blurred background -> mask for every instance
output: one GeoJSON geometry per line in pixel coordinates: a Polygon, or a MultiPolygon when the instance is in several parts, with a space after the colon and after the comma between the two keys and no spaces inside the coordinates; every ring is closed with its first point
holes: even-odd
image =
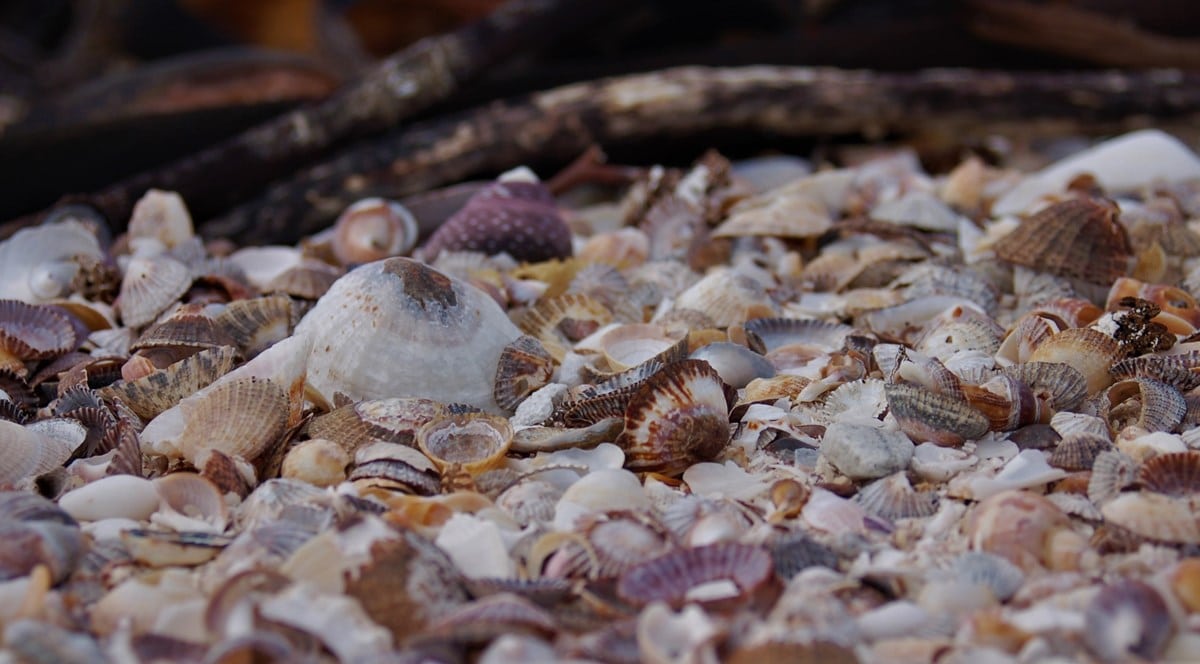
{"type": "MultiPolygon", "coordinates": [[[[194,151],[305,102],[323,98],[380,59],[422,38],[450,30],[494,11],[499,0],[10,0],[0,3],[0,220],[40,210],[68,192],[91,191],[194,151]]],[[[634,3],[582,34],[550,35],[545,46],[489,69],[483,77],[424,115],[433,115],[568,82],[684,64],[735,65],[766,63],[904,71],[938,66],[1014,70],[1200,68],[1200,11],[1194,3],[1169,0],[1063,0],[1039,2],[988,0],[659,0],[634,3]]],[[[643,155],[626,153],[620,159],[637,160],[643,155]]]]}

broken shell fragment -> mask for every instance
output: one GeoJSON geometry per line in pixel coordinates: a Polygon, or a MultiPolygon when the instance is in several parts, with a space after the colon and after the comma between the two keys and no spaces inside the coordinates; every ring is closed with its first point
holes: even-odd
{"type": "Polygon", "coordinates": [[[425,425],[417,432],[416,441],[421,450],[443,469],[451,465],[460,466],[470,474],[478,474],[500,463],[512,442],[513,430],[507,418],[479,413],[470,413],[462,415],[453,415],[433,420],[425,425]]]}
{"type": "Polygon", "coordinates": [[[334,256],[343,265],[361,264],[408,253],[415,245],[419,232],[416,219],[404,206],[397,202],[379,198],[366,198],[353,203],[344,210],[335,222],[331,244],[334,256]]]}

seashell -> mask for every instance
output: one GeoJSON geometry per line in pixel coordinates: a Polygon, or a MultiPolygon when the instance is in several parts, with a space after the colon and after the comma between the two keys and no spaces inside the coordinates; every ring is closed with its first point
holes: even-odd
{"type": "Polygon", "coordinates": [[[741,345],[728,342],[717,342],[703,346],[690,354],[689,358],[707,362],[716,370],[723,382],[736,388],[744,388],[750,381],[775,377],[775,368],[771,363],[760,355],[741,345]]]}
{"type": "Polygon", "coordinates": [[[304,257],[295,264],[282,271],[263,285],[262,290],[269,293],[280,293],[304,300],[316,300],[324,295],[342,274],[341,269],[316,259],[304,257]]]}
{"type": "Polygon", "coordinates": [[[309,421],[308,430],[310,437],[332,440],[351,452],[370,442],[381,441],[416,446],[415,433],[425,424],[447,413],[446,407],[442,404],[429,399],[406,397],[363,401],[344,405],[309,421]]]}
{"type": "Polygon", "coordinates": [[[0,244],[0,299],[14,299],[33,304],[41,303],[67,295],[80,270],[80,262],[101,263],[105,257],[95,233],[84,224],[75,220],[66,220],[22,229],[0,244]]]}
{"type": "Polygon", "coordinates": [[[1125,492],[1099,507],[1106,523],[1122,528],[1142,537],[1170,543],[1195,544],[1200,541],[1200,527],[1196,515],[1197,505],[1194,497],[1180,498],[1158,493],[1142,492],[1125,492]]]}
{"type": "Polygon", "coordinates": [[[131,352],[164,347],[176,347],[188,349],[202,349],[236,345],[236,341],[204,313],[202,305],[188,304],[180,307],[165,318],[147,328],[130,347],[131,352]]]}
{"type": "Polygon", "coordinates": [[[1124,489],[1130,486],[1138,479],[1140,466],[1137,461],[1122,452],[1114,450],[1100,452],[1095,459],[1092,466],[1087,491],[1088,498],[1095,506],[1100,506],[1116,496],[1124,489]]]}
{"type": "Polygon", "coordinates": [[[176,410],[165,411],[148,424],[142,435],[142,441],[163,453],[179,456],[194,464],[202,450],[213,449],[251,461],[257,458],[271,445],[279,442],[285,431],[288,419],[288,396],[283,390],[271,380],[251,377],[220,381],[179,403],[176,410]]]}
{"type": "Polygon", "coordinates": [[[963,385],[962,389],[967,402],[986,416],[992,431],[1011,431],[1030,424],[1043,423],[1049,420],[1049,408],[1045,407],[1046,399],[1036,394],[1024,383],[1009,375],[1002,374],[988,380],[980,386],[963,385]]]}
{"type": "Polygon", "coordinates": [[[616,372],[623,371],[641,364],[668,351],[682,340],[679,335],[673,335],[663,326],[656,324],[639,324],[620,324],[600,331],[593,342],[590,338],[582,340],[576,347],[578,351],[594,350],[599,351],[602,355],[606,369],[616,372]]]}
{"type": "Polygon", "coordinates": [[[1006,558],[988,553],[974,551],[964,553],[955,559],[954,568],[955,573],[960,580],[986,586],[998,601],[1004,602],[1012,598],[1023,585],[1025,580],[1025,573],[1006,558]]]}
{"type": "Polygon", "coordinates": [[[775,568],[775,572],[781,579],[790,580],[802,571],[811,567],[818,566],[836,570],[838,566],[838,554],[802,530],[791,530],[783,533],[774,533],[767,543],[775,568]]]}
{"type": "Polygon", "coordinates": [[[337,281],[298,325],[295,336],[304,338],[313,348],[307,362],[307,387],[328,405],[339,392],[354,400],[393,397],[423,397],[445,402],[466,403],[495,413],[500,409],[493,396],[498,362],[506,346],[523,334],[490,297],[480,290],[407,258],[393,258],[359,267],[337,281]]]}
{"type": "Polygon", "coordinates": [[[584,295],[596,300],[612,312],[617,321],[639,323],[644,321],[646,313],[642,304],[635,298],[630,297],[632,290],[628,281],[618,269],[610,265],[602,263],[585,264],[575,273],[567,287],[567,293],[575,293],[584,295]]]}
{"type": "Polygon", "coordinates": [[[418,633],[436,621],[448,616],[458,606],[466,602],[468,597],[456,568],[444,552],[433,543],[410,531],[401,531],[399,538],[378,541],[372,545],[367,564],[351,570],[346,581],[346,594],[357,599],[372,621],[392,631],[397,641],[402,641],[410,635],[418,633]]]}
{"type": "Polygon", "coordinates": [[[1166,602],[1155,588],[1142,581],[1123,579],[1103,587],[1091,600],[1084,611],[1083,641],[1087,648],[1103,662],[1117,662],[1135,660],[1156,661],[1162,656],[1174,631],[1171,614],[1166,602]]]}
{"type": "Polygon", "coordinates": [[[609,265],[619,270],[623,270],[644,264],[649,257],[650,247],[648,237],[641,229],[630,227],[624,227],[614,231],[596,234],[588,238],[577,254],[578,258],[586,263],[591,263],[609,265]]]}
{"type": "Polygon", "coordinates": [[[451,465],[460,466],[470,474],[478,474],[501,463],[512,442],[513,430],[506,418],[482,413],[471,413],[434,419],[417,430],[416,441],[421,450],[444,471],[451,465]]]}
{"type": "Polygon", "coordinates": [[[415,246],[419,232],[417,221],[411,212],[398,202],[379,198],[365,198],[352,204],[342,211],[335,223],[332,238],[332,250],[335,257],[342,266],[370,262],[407,253],[415,246]]]}
{"type": "Polygon", "coordinates": [[[952,396],[936,393],[920,386],[896,383],[884,385],[890,411],[904,432],[915,442],[933,442],[940,445],[955,446],[965,441],[981,437],[990,428],[987,417],[964,400],[952,396]]]}
{"type": "Polygon", "coordinates": [[[976,308],[956,306],[944,311],[926,324],[925,330],[914,346],[915,350],[944,362],[956,354],[966,351],[978,351],[988,355],[993,355],[998,351],[1003,334],[1003,329],[985,314],[980,313],[976,308]]]}
{"type": "Polygon", "coordinates": [[[523,334],[504,348],[498,361],[493,396],[498,406],[505,411],[514,411],[530,395],[549,383],[553,375],[555,366],[553,358],[543,345],[533,338],[523,334]]]}
{"type": "Polygon", "coordinates": [[[433,461],[414,448],[396,444],[380,442],[362,446],[356,451],[354,466],[347,478],[360,487],[402,492],[423,496],[437,495],[441,488],[441,475],[433,461]]]}
{"type": "Polygon", "coordinates": [[[529,310],[519,319],[518,324],[522,331],[540,341],[555,360],[560,362],[570,347],[570,343],[561,332],[561,327],[565,321],[585,321],[598,326],[606,325],[612,321],[612,313],[597,300],[583,294],[569,293],[557,297],[543,300],[529,310]]]}
{"type": "Polygon", "coordinates": [[[881,518],[891,521],[908,518],[924,518],[937,512],[938,498],[935,491],[915,491],[909,481],[905,472],[900,471],[871,483],[861,489],[854,500],[867,511],[881,518]]]}
{"type": "Polygon", "coordinates": [[[1141,466],[1137,473],[1137,481],[1147,490],[1170,496],[1184,498],[1200,493],[1200,452],[1189,451],[1161,454],[1147,459],[1141,466]]]}
{"type": "Polygon", "coordinates": [[[666,366],[645,381],[630,400],[625,412],[625,430],[615,441],[626,453],[625,467],[636,472],[658,472],[669,475],[678,474],[694,463],[712,459],[726,447],[730,438],[728,416],[730,399],[720,377],[708,363],[696,360],[682,360],[666,366]]]}
{"type": "Polygon", "coordinates": [[[42,474],[62,465],[70,458],[77,445],[45,434],[10,421],[0,420],[0,483],[11,485],[22,479],[42,474]]]}
{"type": "Polygon", "coordinates": [[[352,459],[342,446],[332,441],[318,438],[300,443],[289,450],[283,459],[280,476],[307,482],[316,486],[325,487],[334,486],[346,479],[346,469],[352,459]]]}
{"type": "Polygon", "coordinates": [[[1074,409],[1087,395],[1087,385],[1084,376],[1072,366],[1064,363],[1040,362],[1026,362],[1001,369],[1003,374],[1014,378],[1029,387],[1039,399],[1044,397],[1048,406],[1059,411],[1074,409]]]}
{"type": "Polygon", "coordinates": [[[753,350],[768,357],[773,353],[792,346],[800,346],[811,349],[814,355],[826,352],[831,352],[842,348],[848,335],[854,331],[851,327],[844,324],[812,319],[780,318],[767,317],[748,320],[744,326],[747,339],[747,345],[753,350]]]}
{"type": "Polygon", "coordinates": [[[38,567],[43,567],[49,572],[51,584],[57,584],[65,579],[75,570],[87,548],[87,541],[77,525],[48,520],[29,520],[21,521],[6,519],[0,522],[0,582],[30,575],[38,567]]]}
{"type": "Polygon", "coordinates": [[[75,348],[82,339],[78,337],[70,317],[59,309],[41,305],[31,305],[15,300],[0,300],[0,369],[11,371],[22,378],[27,372],[25,361],[53,358],[66,353],[75,348]]]}
{"type": "Polygon", "coordinates": [[[1056,317],[1040,312],[1029,312],[1021,316],[1013,326],[1009,329],[996,352],[997,358],[1015,364],[1027,362],[1036,348],[1049,338],[1067,327],[1066,323],[1056,317]]]}
{"type": "Polygon", "coordinates": [[[723,629],[698,606],[688,606],[676,613],[662,603],[654,603],[640,613],[637,623],[637,640],[640,660],[649,664],[666,664],[679,661],[716,661],[716,643],[722,634],[723,629]]]}
{"type": "Polygon", "coordinates": [[[1125,229],[1117,221],[1118,208],[1114,204],[1105,200],[1076,197],[1052,204],[1025,219],[1016,229],[999,240],[994,247],[997,256],[1002,260],[1052,274],[1106,286],[1128,273],[1133,252],[1125,229]]]}
{"type": "Polygon", "coordinates": [[[1157,306],[1161,313],[1152,320],[1167,325],[1169,331],[1178,334],[1190,334],[1200,327],[1200,307],[1192,295],[1180,288],[1163,284],[1153,284],[1122,276],[1112,284],[1106,303],[1106,311],[1116,311],[1121,308],[1119,302],[1126,297],[1134,297],[1148,301],[1157,306]]]}
{"type": "Polygon", "coordinates": [[[153,480],[160,503],[157,512],[149,517],[155,525],[169,527],[177,531],[189,531],[222,533],[231,520],[231,514],[222,492],[213,482],[196,473],[175,472],[153,480]]]}
{"type": "Polygon", "coordinates": [[[835,210],[820,196],[813,191],[813,186],[805,180],[799,180],[738,202],[730,211],[729,216],[712,233],[713,238],[729,238],[763,236],[798,239],[819,237],[833,227],[835,210]]]}
{"type": "Polygon", "coordinates": [[[292,334],[298,317],[296,309],[290,298],[282,294],[275,294],[261,297],[234,301],[227,304],[223,310],[215,317],[215,324],[232,338],[245,357],[252,357],[268,347],[292,334]]]}
{"type": "Polygon", "coordinates": [[[1175,430],[1187,412],[1187,405],[1182,395],[1173,386],[1148,378],[1133,378],[1115,383],[1104,392],[1098,406],[1114,431],[1120,431],[1128,426],[1135,425],[1148,432],[1175,430]]]}
{"type": "Polygon", "coordinates": [[[584,533],[593,551],[596,562],[593,568],[589,570],[591,578],[615,578],[632,566],[668,552],[672,545],[669,535],[663,528],[627,514],[615,514],[606,519],[596,521],[586,528],[584,533]]]}
{"type": "Polygon", "coordinates": [[[114,304],[124,324],[131,327],[141,327],[151,322],[181,297],[192,283],[191,271],[185,264],[165,255],[136,256],[131,259],[123,277],[120,292],[114,304]]]}
{"type": "Polygon", "coordinates": [[[1134,378],[1148,378],[1171,385],[1182,392],[1191,390],[1200,385],[1200,353],[1191,351],[1177,355],[1146,355],[1125,358],[1115,363],[1110,369],[1110,373],[1115,380],[1134,378]]]}
{"type": "Polygon", "coordinates": [[[1069,523],[1068,517],[1052,503],[1042,496],[1030,492],[1007,490],[988,497],[979,503],[968,519],[967,530],[971,548],[1003,557],[1027,573],[1041,569],[1044,559],[1043,545],[1051,532],[1069,523]]]}
{"type": "Polygon", "coordinates": [[[957,231],[961,217],[947,206],[932,192],[914,189],[894,198],[879,203],[868,213],[871,219],[904,226],[911,226],[925,231],[953,233],[957,231]]]}
{"type": "Polygon", "coordinates": [[[128,225],[128,234],[132,244],[136,244],[136,240],[152,240],[169,250],[194,237],[192,219],[182,198],[177,193],[150,188],[134,205],[128,225]]]}
{"type": "Polygon", "coordinates": [[[74,518],[81,521],[95,521],[108,518],[126,518],[139,521],[148,519],[159,506],[159,496],[152,481],[129,475],[114,475],[102,478],[70,491],[59,498],[59,506],[74,518]]]}
{"type": "Polygon", "coordinates": [[[90,634],[74,632],[48,622],[30,619],[21,619],[6,623],[3,634],[6,647],[17,661],[28,662],[101,662],[109,660],[99,643],[90,634]]]}
{"type": "Polygon", "coordinates": [[[445,638],[458,643],[478,643],[489,642],[498,637],[515,633],[549,637],[558,632],[557,620],[551,613],[522,597],[511,593],[497,593],[460,605],[430,625],[426,633],[438,638],[445,638]]]}
{"type": "Polygon", "coordinates": [[[856,325],[881,335],[900,340],[913,338],[924,329],[926,325],[940,314],[955,307],[971,308],[979,310],[977,305],[957,296],[932,295],[881,308],[875,308],[859,317],[856,325]]]}
{"type": "Polygon", "coordinates": [[[1062,331],[1049,338],[1035,349],[1029,358],[1029,362],[1054,362],[1070,365],[1080,372],[1086,381],[1088,394],[1092,395],[1111,384],[1112,380],[1108,370],[1121,356],[1120,347],[1116,340],[1100,331],[1090,328],[1071,328],[1062,331]]]}
{"type": "Polygon", "coordinates": [[[1112,442],[1105,436],[1080,432],[1065,435],[1054,449],[1048,460],[1050,465],[1070,471],[1091,470],[1096,459],[1102,453],[1114,449],[1112,442]]]}
{"type": "Polygon", "coordinates": [[[921,263],[909,269],[896,279],[895,285],[903,284],[903,292],[907,300],[913,300],[929,296],[948,296],[962,298],[977,304],[990,316],[995,316],[999,303],[996,288],[986,279],[973,269],[965,267],[953,268],[932,263],[921,263]]]}
{"type": "Polygon", "coordinates": [[[136,562],[152,567],[182,567],[199,565],[214,559],[229,542],[228,538],[208,533],[183,533],[137,529],[131,529],[122,532],[120,537],[123,544],[136,562]]]}
{"type": "Polygon", "coordinates": [[[766,286],[752,277],[729,268],[717,268],[712,270],[703,278],[679,294],[674,303],[674,308],[688,309],[700,312],[711,320],[716,327],[727,327],[745,322],[749,319],[777,315],[777,307],[767,291],[766,286]]]}
{"type": "Polygon", "coordinates": [[[421,256],[431,261],[444,251],[479,251],[491,255],[505,252],[518,261],[532,262],[572,256],[571,232],[561,216],[550,191],[535,179],[511,170],[472,196],[462,208],[443,223],[421,248],[421,256]]]}
{"type": "Polygon", "coordinates": [[[774,570],[770,554],[761,547],[731,542],[720,542],[692,548],[678,549],[628,568],[617,581],[617,595],[637,607],[660,601],[672,606],[680,606],[689,601],[710,602],[721,600],[745,601],[760,587],[769,580],[774,570]]]}
{"type": "Polygon", "coordinates": [[[106,399],[118,399],[144,420],[149,420],[177,404],[180,400],[211,384],[218,378],[232,370],[237,360],[237,353],[234,348],[226,346],[203,350],[163,369],[149,374],[136,380],[120,382],[103,388],[100,392],[106,399]]]}
{"type": "Polygon", "coordinates": [[[854,480],[875,479],[904,470],[908,466],[913,454],[913,444],[902,433],[866,424],[860,424],[849,421],[839,421],[831,424],[827,427],[821,441],[821,455],[840,473],[854,480]]]}

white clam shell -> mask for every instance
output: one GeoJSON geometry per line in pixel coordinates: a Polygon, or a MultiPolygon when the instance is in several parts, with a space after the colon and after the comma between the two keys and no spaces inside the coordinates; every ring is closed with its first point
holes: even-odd
{"type": "Polygon", "coordinates": [[[339,279],[297,326],[296,336],[305,337],[312,346],[308,361],[308,388],[331,404],[338,392],[355,400],[409,396],[469,404],[491,412],[500,412],[493,395],[497,364],[504,348],[522,334],[495,301],[479,289],[407,258],[392,258],[359,267],[339,279]]]}
{"type": "Polygon", "coordinates": [[[147,519],[159,507],[159,495],[152,481],[130,475],[115,475],[105,477],[68,492],[59,499],[59,506],[74,518],[81,521],[95,521],[110,518],[126,518],[140,521],[147,519]]]}

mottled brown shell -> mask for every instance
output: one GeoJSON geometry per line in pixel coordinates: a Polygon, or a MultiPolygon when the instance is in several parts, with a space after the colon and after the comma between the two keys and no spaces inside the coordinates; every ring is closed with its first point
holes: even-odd
{"type": "Polygon", "coordinates": [[[669,474],[679,474],[698,461],[710,460],[722,451],[731,439],[728,418],[730,396],[724,383],[708,363],[696,360],[683,360],[666,366],[644,382],[630,401],[625,412],[626,428],[616,442],[626,453],[625,466],[631,470],[669,474]]]}
{"type": "Polygon", "coordinates": [[[293,331],[298,318],[296,308],[289,296],[282,294],[276,294],[230,302],[215,318],[217,326],[230,336],[247,357],[252,357],[274,343],[290,335],[293,331]]]}
{"type": "Polygon", "coordinates": [[[1098,456],[1102,453],[1113,449],[1113,444],[1107,437],[1092,433],[1077,432],[1068,434],[1062,438],[1052,452],[1048,461],[1050,465],[1070,471],[1078,471],[1091,470],[1098,456]]]}
{"type": "Polygon", "coordinates": [[[555,366],[554,359],[538,340],[528,335],[522,335],[505,347],[500,356],[497,366],[493,395],[498,406],[504,411],[511,412],[530,394],[548,383],[553,375],[555,366]]]}
{"type": "Polygon", "coordinates": [[[137,380],[116,383],[102,389],[100,393],[107,399],[119,399],[144,420],[149,420],[231,371],[236,363],[238,354],[235,348],[224,346],[201,351],[162,370],[151,373],[137,380]]]}
{"type": "Polygon", "coordinates": [[[1036,270],[1107,286],[1116,279],[1127,274],[1133,253],[1127,233],[1117,220],[1118,208],[1108,200],[1077,197],[1052,204],[1022,221],[1016,229],[998,241],[994,248],[997,256],[1003,260],[1036,270]]]}
{"type": "Polygon", "coordinates": [[[935,392],[921,386],[899,383],[884,385],[890,411],[904,433],[917,442],[933,442],[940,445],[954,446],[962,444],[966,440],[977,439],[987,432],[990,424],[988,418],[962,398],[935,392]]]}
{"type": "Polygon", "coordinates": [[[48,306],[27,304],[17,300],[0,300],[0,369],[7,369],[23,376],[26,370],[23,362],[27,360],[38,360],[52,358],[66,353],[77,346],[77,332],[68,315],[64,312],[48,306]]]}
{"type": "Polygon", "coordinates": [[[235,340],[210,317],[203,312],[203,305],[188,304],[182,306],[161,321],[147,328],[130,347],[131,351],[161,347],[210,348],[236,345],[235,340]]]}
{"type": "Polygon", "coordinates": [[[570,348],[570,343],[559,329],[560,324],[569,319],[576,321],[587,321],[599,326],[612,322],[612,313],[597,300],[579,293],[570,293],[539,301],[536,305],[524,313],[517,322],[518,327],[526,334],[538,340],[556,361],[561,361],[570,348]]]}
{"type": "Polygon", "coordinates": [[[1200,493],[1200,452],[1194,451],[1160,454],[1145,461],[1138,472],[1138,482],[1148,490],[1167,495],[1178,497],[1189,497],[1200,493]]]}

